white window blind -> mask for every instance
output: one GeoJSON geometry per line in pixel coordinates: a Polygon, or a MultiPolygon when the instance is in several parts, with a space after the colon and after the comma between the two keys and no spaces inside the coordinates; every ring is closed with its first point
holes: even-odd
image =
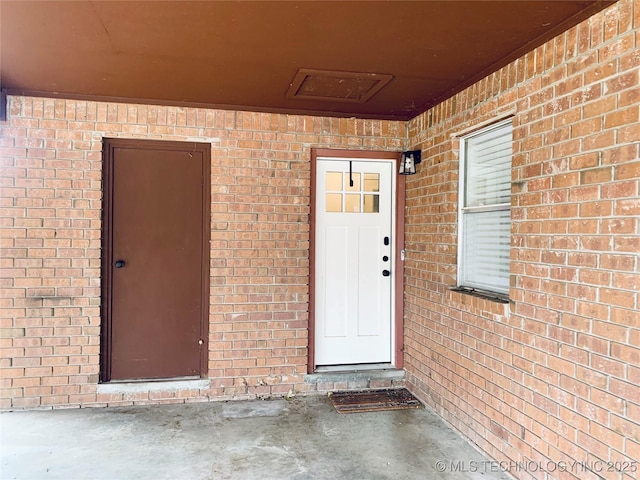
{"type": "Polygon", "coordinates": [[[461,147],[459,229],[458,286],[478,289],[508,295],[509,285],[511,174],[512,158],[512,121],[497,124],[462,138],[461,147]]]}

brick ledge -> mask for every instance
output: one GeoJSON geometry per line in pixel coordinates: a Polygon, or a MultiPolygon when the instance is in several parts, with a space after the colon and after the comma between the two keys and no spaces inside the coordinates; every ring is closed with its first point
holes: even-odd
{"type": "Polygon", "coordinates": [[[152,392],[168,392],[182,390],[205,390],[210,388],[211,381],[207,379],[200,379],[196,380],[178,380],[146,382],[116,383],[110,383],[98,384],[97,389],[97,394],[128,394],[152,392]]]}

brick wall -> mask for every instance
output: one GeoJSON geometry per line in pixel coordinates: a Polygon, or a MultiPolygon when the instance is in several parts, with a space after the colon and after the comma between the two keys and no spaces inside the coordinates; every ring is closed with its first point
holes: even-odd
{"type": "Polygon", "coordinates": [[[410,147],[424,150],[418,174],[407,179],[405,302],[405,359],[410,387],[451,424],[498,461],[535,462],[526,468],[509,467],[517,478],[638,478],[629,468],[625,473],[609,472],[606,463],[640,460],[640,202],[639,198],[640,146],[640,2],[623,0],[409,122],[410,147]],[[458,173],[459,140],[456,134],[512,115],[514,127],[512,190],[512,237],[510,306],[449,291],[456,281],[458,173]],[[554,469],[554,462],[573,460],[602,469],[594,474],[576,466],[546,474],[543,469],[554,469]]]}
{"type": "Polygon", "coordinates": [[[8,120],[0,125],[2,180],[2,216],[1,364],[2,408],[34,408],[38,407],[200,401],[209,399],[284,394],[314,387],[301,382],[306,372],[309,266],[310,147],[400,151],[406,143],[406,125],[402,122],[328,118],[10,96],[8,120]],[[107,137],[209,142],[212,148],[211,282],[209,340],[209,388],[123,394],[96,393],[99,374],[102,138],[107,137]]]}

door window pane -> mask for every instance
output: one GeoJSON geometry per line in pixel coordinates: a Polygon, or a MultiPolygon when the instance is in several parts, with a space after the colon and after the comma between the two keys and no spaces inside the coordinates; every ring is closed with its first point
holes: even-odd
{"type": "Polygon", "coordinates": [[[364,173],[364,192],[379,192],[379,173],[364,173]]]}
{"type": "Polygon", "coordinates": [[[342,172],[326,172],[326,189],[329,191],[340,191],[342,184],[342,172]]]}
{"type": "Polygon", "coordinates": [[[342,212],[342,194],[338,193],[326,193],[326,212],[342,212]]]}
{"type": "Polygon", "coordinates": [[[364,194],[363,197],[364,202],[363,205],[363,213],[379,213],[379,195],[369,194],[364,194]]]}
{"type": "Polygon", "coordinates": [[[345,194],[345,211],[351,213],[360,213],[360,194],[345,194]]]}
{"type": "Polygon", "coordinates": [[[346,172],[344,176],[345,178],[345,190],[348,191],[360,191],[360,173],[352,173],[350,179],[350,175],[346,172]],[[350,180],[353,180],[353,186],[350,186],[350,180]]]}

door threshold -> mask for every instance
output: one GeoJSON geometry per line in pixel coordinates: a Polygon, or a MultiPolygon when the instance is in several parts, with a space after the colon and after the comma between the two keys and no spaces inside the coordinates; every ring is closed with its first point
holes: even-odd
{"type": "Polygon", "coordinates": [[[347,373],[364,371],[377,370],[393,370],[396,368],[390,363],[377,363],[375,364],[359,364],[337,365],[333,365],[317,366],[315,369],[315,373],[347,373]]]}
{"type": "Polygon", "coordinates": [[[115,384],[124,384],[143,383],[164,382],[187,381],[195,380],[199,380],[202,378],[198,376],[185,376],[181,377],[168,377],[162,378],[140,379],[114,380],[109,381],[104,383],[115,384]]]}
{"type": "Polygon", "coordinates": [[[192,379],[186,379],[182,378],[176,379],[149,380],[120,382],[114,382],[98,384],[97,389],[97,393],[112,394],[126,394],[152,392],[161,392],[184,390],[201,390],[210,388],[211,381],[208,379],[202,379],[198,377],[192,379]]]}

